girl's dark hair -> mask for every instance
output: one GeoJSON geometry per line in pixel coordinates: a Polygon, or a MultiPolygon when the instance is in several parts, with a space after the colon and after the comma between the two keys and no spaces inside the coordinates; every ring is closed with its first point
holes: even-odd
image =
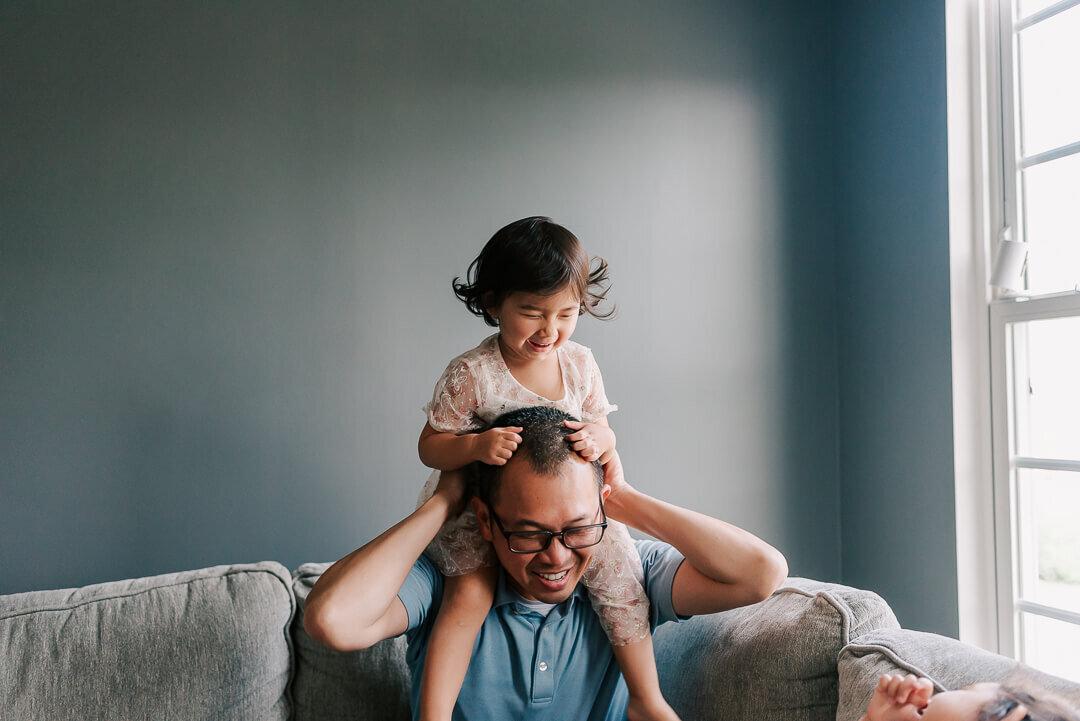
{"type": "Polygon", "coordinates": [[[546,217],[536,216],[512,222],[496,232],[469,266],[466,280],[455,277],[452,284],[455,294],[473,314],[483,318],[488,325],[497,326],[498,322],[486,310],[500,304],[513,292],[547,295],[568,287],[581,299],[579,314],[588,314],[601,319],[609,318],[615,311],[600,312],[597,307],[605,300],[609,287],[607,262],[599,257],[590,259],[576,236],[567,229],[546,217]]]}
{"type": "MultiPolygon", "coordinates": [[[[494,419],[486,429],[504,427],[520,427],[521,443],[515,451],[513,456],[526,458],[533,470],[542,475],[552,476],[559,472],[563,465],[575,452],[565,438],[575,432],[563,424],[567,420],[580,420],[565,412],[548,406],[522,407],[505,413],[494,419]]],[[[504,466],[490,466],[480,462],[475,462],[470,465],[471,473],[472,492],[490,507],[495,500],[501,476],[504,466]]],[[[603,467],[595,460],[591,465],[596,478],[598,491],[603,487],[603,467]]]]}
{"type": "Polygon", "coordinates": [[[1019,704],[1023,704],[1028,711],[1024,721],[1080,721],[1080,712],[1068,705],[1063,699],[1044,689],[1018,674],[1012,674],[1001,685],[996,699],[985,706],[980,711],[977,721],[1001,721],[1019,704]]]}

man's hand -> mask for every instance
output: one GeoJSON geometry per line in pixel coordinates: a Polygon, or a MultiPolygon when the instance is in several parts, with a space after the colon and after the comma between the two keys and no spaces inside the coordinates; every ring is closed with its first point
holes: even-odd
{"type": "Polygon", "coordinates": [[[501,466],[506,464],[522,440],[519,434],[523,429],[519,427],[499,427],[477,434],[460,437],[468,438],[471,444],[471,459],[490,465],[501,466]]]}
{"type": "Polygon", "coordinates": [[[934,691],[933,683],[927,679],[909,674],[905,676],[895,675],[885,675],[880,678],[865,714],[860,721],[919,721],[934,691]]]}
{"type": "Polygon", "coordinates": [[[609,460],[603,465],[604,483],[609,490],[604,502],[607,511],[616,517],[620,516],[620,502],[634,490],[626,482],[620,457],[617,452],[613,451],[609,460]]]}
{"type": "Polygon", "coordinates": [[[568,435],[567,440],[571,443],[571,447],[585,460],[591,462],[598,461],[604,464],[608,462],[615,449],[615,434],[608,425],[599,423],[585,423],[577,421],[568,420],[563,423],[576,432],[568,435]]]}
{"type": "Polygon", "coordinates": [[[440,472],[439,480],[433,494],[443,497],[446,501],[450,510],[450,518],[457,517],[465,508],[468,499],[466,473],[462,468],[456,470],[440,472]]]}

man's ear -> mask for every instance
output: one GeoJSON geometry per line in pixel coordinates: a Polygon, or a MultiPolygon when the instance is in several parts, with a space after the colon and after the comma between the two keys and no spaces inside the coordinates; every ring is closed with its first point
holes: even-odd
{"type": "Polygon", "coordinates": [[[601,490],[601,499],[606,500],[611,492],[612,490],[611,485],[607,483],[603,483],[601,490]]]}
{"type": "Polygon", "coordinates": [[[474,496],[471,500],[472,507],[476,516],[478,529],[482,537],[489,543],[493,543],[494,539],[491,530],[490,516],[487,505],[481,500],[474,496]]]}

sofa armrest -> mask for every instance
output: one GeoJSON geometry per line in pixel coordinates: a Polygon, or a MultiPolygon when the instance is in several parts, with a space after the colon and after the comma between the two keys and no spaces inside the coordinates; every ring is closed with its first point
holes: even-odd
{"type": "Polygon", "coordinates": [[[728,721],[833,721],[838,698],[837,655],[848,642],[876,628],[900,626],[882,598],[868,591],[793,577],[767,599],[755,605],[658,627],[655,637],[658,670],[664,695],[683,719],[723,718],[728,721]]]}

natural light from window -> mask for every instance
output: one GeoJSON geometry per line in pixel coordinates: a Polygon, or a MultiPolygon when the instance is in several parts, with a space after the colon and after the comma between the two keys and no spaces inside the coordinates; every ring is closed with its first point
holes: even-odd
{"type": "Polygon", "coordinates": [[[1003,227],[1018,228],[1028,250],[1024,288],[993,303],[991,310],[992,364],[1007,370],[993,372],[991,396],[1008,400],[994,404],[995,501],[997,512],[999,578],[1012,580],[998,585],[1002,649],[1043,670],[1080,682],[1080,485],[1080,84],[1075,76],[1080,65],[1080,2],[1033,0],[1002,0],[1001,45],[1002,89],[1002,117],[1007,119],[1002,140],[1005,194],[1003,227]],[[1013,187],[1016,203],[1007,201],[1013,187]]]}

